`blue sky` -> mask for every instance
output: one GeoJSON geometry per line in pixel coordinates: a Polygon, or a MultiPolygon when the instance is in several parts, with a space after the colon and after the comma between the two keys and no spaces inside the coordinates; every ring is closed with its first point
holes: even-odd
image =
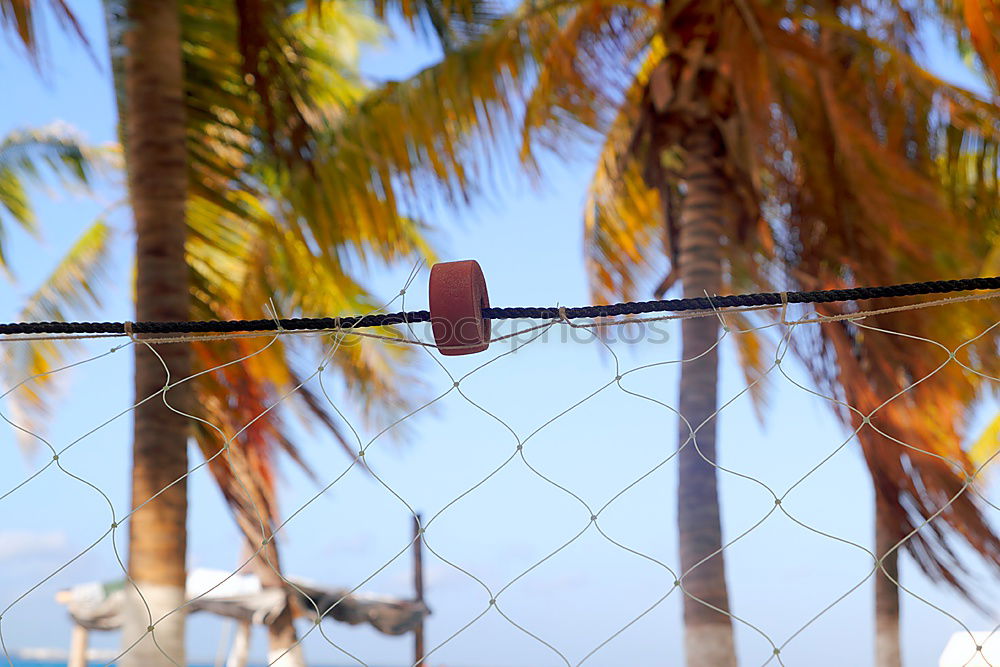
{"type": "MultiPolygon", "coordinates": [[[[614,359],[602,344],[560,329],[471,375],[462,390],[504,424],[453,392],[408,422],[407,437],[377,440],[366,457],[389,487],[427,517],[436,513],[510,457],[520,439],[608,382],[615,374],[614,359]]],[[[578,305],[589,301],[583,268],[580,214],[595,149],[582,146],[579,163],[547,165],[544,191],[518,182],[473,211],[443,212],[435,221],[443,259],[478,258],[485,271],[494,305],[578,305]]],[[[615,546],[591,529],[500,595],[500,610],[576,662],[668,591],[674,578],[663,568],[615,546]]],[[[433,550],[497,590],[582,530],[590,517],[582,505],[516,460],[446,510],[427,531],[433,550]]],[[[389,490],[354,469],[312,503],[318,485],[284,463],[281,502],[285,515],[306,506],[284,529],[285,572],[334,585],[357,585],[389,561],[409,542],[409,511],[389,490]]],[[[867,575],[870,560],[864,553],[774,515],[726,551],[733,610],[779,643],[867,575]]],[[[675,448],[675,416],[662,406],[611,387],[541,429],[524,444],[525,457],[534,468],[597,508],[675,448]]],[[[88,546],[112,521],[106,501],[92,489],[51,468],[0,503],[0,609],[88,546]]],[[[745,395],[722,410],[720,426],[721,465],[783,491],[846,440],[821,400],[776,377],[768,419],[761,426],[745,395]]],[[[10,95],[0,111],[0,132],[58,121],[73,125],[92,143],[113,141],[115,116],[105,54],[98,45],[96,65],[52,30],[50,74],[43,82],[13,47],[0,52],[0,70],[10,95]]],[[[122,198],[121,183],[107,182],[90,198],[37,190],[36,204],[45,235],[41,243],[14,231],[10,239],[18,283],[0,288],[0,320],[14,319],[18,303],[88,223],[122,198]]],[[[871,493],[859,453],[853,443],[840,451],[788,497],[785,508],[806,524],[849,541],[871,545],[871,493]]],[[[131,354],[123,350],[68,372],[47,435],[58,449],[131,404],[131,354]]],[[[603,511],[599,526],[619,542],[675,567],[675,468],[667,463],[603,511]]],[[[8,648],[68,645],[69,623],[52,595],[64,585],[121,576],[107,539],[3,614],[3,635],[8,648]]],[[[870,665],[871,591],[870,580],[807,628],[785,649],[786,665],[870,665]]],[[[492,610],[439,649],[432,665],[560,665],[558,655],[492,610]]],[[[680,599],[676,592],[587,661],[589,665],[676,664],[680,655],[680,599]]],[[[62,459],[64,466],[105,491],[119,515],[127,512],[130,423],[127,414],[75,445],[62,459]]],[[[238,534],[206,470],[191,475],[190,563],[229,570],[238,558],[238,534]]],[[[466,574],[428,555],[429,644],[434,647],[487,608],[489,595],[466,574]]],[[[622,369],[660,363],[626,377],[625,388],[674,406],[678,354],[679,326],[661,322],[654,341],[614,343],[622,369]]],[[[910,665],[932,664],[958,623],[913,597],[903,599],[904,649],[910,665]]],[[[724,532],[731,539],[755,525],[772,507],[772,497],[754,482],[723,472],[721,482],[724,532]]],[[[328,637],[370,664],[402,664],[409,658],[410,640],[338,625],[325,628],[328,637]]],[[[107,319],[130,319],[128,213],[120,207],[110,214],[117,231],[117,266],[104,287],[107,319]]],[[[364,56],[365,70],[374,77],[400,76],[434,57],[404,34],[394,43],[364,56]]],[[[903,584],[976,630],[997,624],[945,589],[928,583],[906,559],[903,584]]],[[[46,463],[43,452],[23,456],[8,429],[0,431],[0,490],[6,491],[46,463]]],[[[323,484],[335,479],[349,463],[331,438],[303,430],[301,447],[323,484]]],[[[207,616],[194,616],[189,623],[191,656],[213,657],[227,626],[207,616]]],[[[409,596],[408,554],[383,568],[362,590],[409,596]]],[[[763,663],[771,648],[755,631],[738,624],[738,648],[746,664],[763,663]]],[[[423,352],[416,366],[428,397],[447,391],[452,380],[423,352]]],[[[386,299],[399,290],[409,267],[373,270],[368,279],[386,299]]],[[[738,395],[744,387],[729,345],[723,345],[722,400],[738,395]]],[[[338,651],[316,633],[305,640],[306,655],[317,664],[342,661],[338,651]]],[[[336,387],[335,397],[367,441],[385,425],[361,423],[351,397],[336,387]]],[[[440,360],[456,376],[509,349],[496,345],[487,355],[440,360]]],[[[971,76],[934,47],[928,57],[943,75],[969,84],[971,76]]],[[[93,7],[80,16],[95,45],[103,44],[103,20],[93,7]]],[[[407,297],[406,308],[426,308],[426,270],[407,297]]],[[[118,343],[96,342],[80,353],[103,353],[118,343]]],[[[116,646],[117,635],[94,636],[94,646],[116,646]]],[[[256,655],[263,656],[263,633],[257,633],[256,655]]],[[[804,382],[804,371],[792,365],[788,372],[804,382]]]]}

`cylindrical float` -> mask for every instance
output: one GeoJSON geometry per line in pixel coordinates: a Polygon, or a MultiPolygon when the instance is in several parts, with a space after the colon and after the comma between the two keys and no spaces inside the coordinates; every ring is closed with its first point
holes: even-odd
{"type": "Polygon", "coordinates": [[[490,321],[482,316],[482,308],[490,307],[485,278],[479,263],[474,260],[437,263],[431,269],[429,283],[429,304],[433,335],[439,351],[444,355],[451,356],[470,354],[486,350],[489,344],[491,328],[490,321]]]}

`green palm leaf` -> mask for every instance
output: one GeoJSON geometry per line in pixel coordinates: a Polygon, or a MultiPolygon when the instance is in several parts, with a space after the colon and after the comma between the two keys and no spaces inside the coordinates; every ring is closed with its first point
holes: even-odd
{"type": "Polygon", "coordinates": [[[97,166],[106,161],[106,154],[84,145],[68,127],[54,125],[45,128],[20,130],[9,133],[0,143],[0,269],[8,271],[9,267],[4,245],[6,223],[11,222],[33,234],[37,233],[36,219],[28,195],[28,185],[43,183],[46,176],[55,176],[67,184],[89,185],[97,166]]]}

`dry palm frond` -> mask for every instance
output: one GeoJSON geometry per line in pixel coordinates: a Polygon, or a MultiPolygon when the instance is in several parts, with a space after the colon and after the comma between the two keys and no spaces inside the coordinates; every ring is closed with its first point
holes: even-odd
{"type": "Polygon", "coordinates": [[[33,63],[38,66],[42,49],[43,27],[42,8],[47,6],[61,28],[75,36],[84,46],[89,48],[87,39],[78,20],[66,0],[0,0],[0,28],[14,32],[27,51],[33,63]]]}

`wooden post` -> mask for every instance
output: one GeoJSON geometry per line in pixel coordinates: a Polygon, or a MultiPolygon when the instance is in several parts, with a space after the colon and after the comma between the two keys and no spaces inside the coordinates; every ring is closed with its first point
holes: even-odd
{"type": "MultiPolygon", "coordinates": [[[[414,517],[413,526],[413,551],[415,599],[419,602],[424,602],[424,586],[422,562],[423,541],[421,532],[421,516],[418,512],[414,517]]],[[[424,640],[424,626],[423,617],[414,630],[414,667],[425,667],[424,658],[425,653],[424,640]]]]}
{"type": "Polygon", "coordinates": [[[86,667],[87,661],[86,657],[88,645],[88,629],[78,624],[74,623],[72,630],[69,654],[68,658],[67,667],[86,667]]]}
{"type": "Polygon", "coordinates": [[[252,627],[250,621],[240,620],[237,625],[236,630],[226,663],[226,667],[245,667],[248,663],[251,633],[252,627]]]}

